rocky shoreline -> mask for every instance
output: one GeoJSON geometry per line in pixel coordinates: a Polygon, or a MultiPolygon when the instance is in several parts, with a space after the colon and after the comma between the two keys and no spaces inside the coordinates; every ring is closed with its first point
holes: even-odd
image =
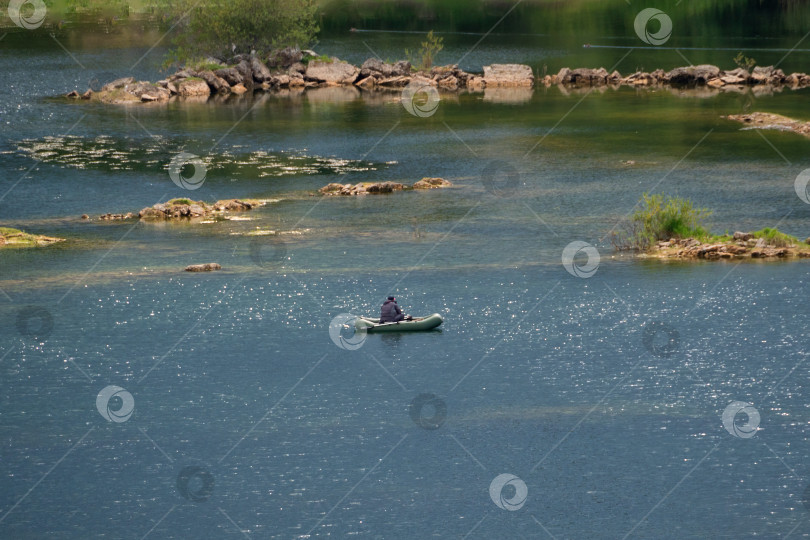
{"type": "Polygon", "coordinates": [[[696,259],[711,260],[746,259],[769,259],[810,258],[810,245],[798,243],[783,245],[770,244],[763,238],[754,238],[752,233],[735,232],[730,239],[718,242],[702,242],[696,238],[674,239],[659,242],[648,252],[639,254],[643,258],[674,259],[692,260],[696,259]]]}
{"type": "Polygon", "coordinates": [[[355,196],[371,194],[381,194],[392,193],[397,191],[438,189],[442,188],[451,187],[453,184],[445,179],[436,177],[426,177],[418,181],[411,186],[407,186],[401,183],[388,181],[372,183],[359,183],[355,185],[349,184],[331,183],[318,190],[319,194],[330,196],[355,196]]]}
{"type": "MultiPolygon", "coordinates": [[[[101,215],[96,219],[103,221],[119,221],[133,219],[137,219],[149,221],[178,219],[207,218],[225,217],[226,214],[234,212],[244,212],[265,205],[267,201],[261,200],[247,200],[233,199],[221,200],[214,203],[206,203],[202,201],[195,201],[188,199],[173,199],[164,203],[159,203],[141,210],[137,213],[131,212],[120,214],[109,213],[101,215]]],[[[81,216],[83,220],[90,220],[89,215],[85,214],[81,216]]]]}
{"type": "Polygon", "coordinates": [[[685,66],[666,71],[660,69],[650,72],[639,71],[625,76],[615,70],[610,73],[604,68],[563,68],[555,75],[536,76],[530,66],[518,64],[494,64],[483,67],[483,73],[468,73],[453,65],[439,66],[424,70],[415,70],[409,61],[384,62],[377,58],[369,58],[359,67],[336,58],[317,56],[314,52],[283,48],[264,58],[247,55],[238,55],[225,61],[209,57],[201,66],[183,68],[165,79],[155,82],[137,81],[131,76],[106,83],[100,90],[72,91],[65,97],[117,104],[166,102],[173,99],[184,99],[206,101],[212,96],[242,95],[246,93],[282,91],[303,92],[309,89],[334,86],[351,87],[363,91],[401,91],[405,86],[432,87],[447,92],[480,92],[499,88],[530,89],[539,85],[569,87],[644,87],[705,88],[720,90],[740,91],[749,88],[804,88],[810,86],[810,75],[803,73],[786,74],[773,66],[756,66],[750,72],[742,68],[724,70],[712,65],[685,66]]]}

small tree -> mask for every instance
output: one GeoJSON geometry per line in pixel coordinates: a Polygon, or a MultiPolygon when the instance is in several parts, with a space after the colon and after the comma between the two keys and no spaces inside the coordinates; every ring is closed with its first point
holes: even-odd
{"type": "Polygon", "coordinates": [[[190,59],[210,55],[226,58],[236,53],[266,53],[273,49],[288,46],[306,47],[313,42],[319,29],[316,22],[317,7],[313,0],[151,0],[153,12],[175,30],[174,47],[168,60],[182,63],[190,59]]]}
{"type": "Polygon", "coordinates": [[[659,194],[649,195],[645,193],[640,201],[641,207],[635,211],[629,223],[626,223],[623,231],[612,235],[611,241],[616,249],[646,251],[658,241],[667,240],[674,238],[704,238],[710,235],[704,227],[704,220],[711,215],[711,211],[704,208],[695,208],[691,200],[674,197],[665,197],[659,194]]]}
{"type": "Polygon", "coordinates": [[[431,68],[435,57],[443,48],[443,38],[434,35],[432,29],[427,35],[426,41],[421,43],[421,47],[417,52],[412,52],[406,49],[405,54],[408,59],[417,70],[426,70],[431,68]]]}
{"type": "Polygon", "coordinates": [[[747,57],[740,51],[733,60],[738,67],[750,72],[756,64],[755,59],[747,57]]]}

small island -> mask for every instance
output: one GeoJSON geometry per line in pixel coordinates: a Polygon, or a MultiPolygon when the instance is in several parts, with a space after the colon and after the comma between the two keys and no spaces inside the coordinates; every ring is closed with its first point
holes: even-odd
{"type": "Polygon", "coordinates": [[[43,247],[49,246],[56,243],[65,241],[65,239],[27,233],[17,229],[5,227],[0,227],[0,249],[5,248],[20,248],[43,247]]]}
{"type": "Polygon", "coordinates": [[[752,232],[737,232],[718,235],[710,233],[703,224],[704,219],[712,214],[710,210],[703,208],[694,208],[693,203],[685,199],[644,194],[639,203],[640,209],[636,211],[621,231],[612,234],[611,241],[615,249],[622,251],[633,251],[641,258],[695,260],[760,259],[769,260],[810,257],[810,237],[803,241],[773,228],[765,228],[752,232]]]}

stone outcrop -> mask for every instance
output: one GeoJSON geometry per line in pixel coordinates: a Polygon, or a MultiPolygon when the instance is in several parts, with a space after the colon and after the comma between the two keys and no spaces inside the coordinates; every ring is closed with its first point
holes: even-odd
{"type": "Polygon", "coordinates": [[[183,97],[196,96],[206,96],[210,95],[211,91],[205,80],[197,78],[191,78],[183,80],[178,86],[178,95],[183,97]]]}
{"type": "Polygon", "coordinates": [[[388,181],[372,183],[359,183],[355,185],[349,184],[331,183],[324,187],[319,189],[320,194],[332,196],[353,196],[371,194],[381,194],[392,193],[396,191],[413,190],[419,190],[441,188],[452,186],[452,183],[444,179],[435,177],[427,177],[418,181],[412,186],[407,186],[401,183],[388,181]]]}
{"type": "Polygon", "coordinates": [[[206,263],[202,264],[195,264],[185,267],[184,271],[191,272],[203,272],[216,271],[221,269],[221,265],[217,263],[206,263]]]}
{"type": "Polygon", "coordinates": [[[695,238],[679,239],[658,242],[650,252],[642,255],[646,257],[715,260],[726,259],[779,259],[795,257],[806,258],[810,257],[810,246],[796,244],[784,246],[770,245],[762,238],[756,239],[752,233],[735,232],[731,240],[726,241],[703,243],[695,238]]]}
{"type": "Polygon", "coordinates": [[[358,68],[348,63],[335,59],[329,62],[321,61],[317,60],[309,62],[305,74],[305,78],[310,80],[328,84],[334,84],[338,85],[345,84],[353,84],[357,78],[360,71],[358,68]]]}
{"type": "MultiPolygon", "coordinates": [[[[106,213],[97,218],[103,221],[117,221],[130,219],[157,220],[204,218],[211,218],[233,212],[244,212],[264,205],[266,201],[258,200],[246,200],[234,199],[220,200],[212,204],[201,201],[195,201],[187,199],[173,199],[165,203],[159,203],[141,210],[136,214],[131,212],[118,214],[106,213]]],[[[84,214],[81,219],[88,219],[84,214]]]]}
{"type": "Polygon", "coordinates": [[[413,185],[413,189],[432,189],[448,187],[452,186],[452,183],[442,178],[436,177],[425,177],[418,181],[413,185]]]}
{"type": "Polygon", "coordinates": [[[749,128],[766,129],[775,129],[788,130],[806,137],[810,137],[810,122],[803,122],[780,115],[776,114],[760,112],[754,112],[749,114],[731,115],[727,116],[726,119],[737,121],[746,124],[749,128]]]}
{"type": "Polygon", "coordinates": [[[517,64],[494,64],[489,66],[484,66],[484,74],[483,78],[486,86],[533,86],[535,77],[530,66],[517,64]]]}

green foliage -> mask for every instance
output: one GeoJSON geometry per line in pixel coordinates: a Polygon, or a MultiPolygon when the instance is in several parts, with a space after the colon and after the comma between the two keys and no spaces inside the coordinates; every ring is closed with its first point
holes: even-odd
{"type": "Polygon", "coordinates": [[[313,56],[309,55],[305,55],[300,62],[307,66],[309,62],[316,61],[327,63],[333,63],[333,58],[327,55],[313,56]]]}
{"type": "Polygon", "coordinates": [[[645,193],[640,201],[641,207],[634,213],[626,230],[613,235],[612,242],[617,249],[630,249],[642,251],[647,250],[657,242],[677,238],[687,238],[708,239],[712,237],[703,226],[703,220],[711,215],[711,211],[703,208],[696,209],[691,201],[682,198],[657,195],[649,195],[645,193]]]}
{"type": "Polygon", "coordinates": [[[434,36],[432,29],[427,35],[426,41],[421,43],[421,47],[418,51],[412,52],[407,49],[405,51],[405,55],[412,65],[418,70],[427,70],[431,68],[435,57],[443,48],[443,38],[434,36]]]}
{"type": "Polygon", "coordinates": [[[225,66],[213,62],[209,62],[202,58],[189,59],[191,60],[186,61],[185,66],[187,68],[196,71],[215,71],[223,68],[225,66]]]}
{"type": "Polygon", "coordinates": [[[799,244],[801,243],[799,239],[781,232],[775,228],[769,228],[767,227],[752,233],[754,237],[758,239],[760,238],[764,239],[767,245],[777,247],[787,247],[799,244]]]}
{"type": "Polygon", "coordinates": [[[313,0],[151,0],[152,14],[174,29],[174,48],[170,53],[170,61],[184,63],[190,59],[209,55],[225,58],[237,53],[249,53],[254,50],[261,55],[273,49],[288,46],[307,47],[314,41],[318,28],[315,18],[317,7],[313,0]]]}
{"type": "Polygon", "coordinates": [[[173,205],[189,205],[198,204],[198,203],[189,199],[185,198],[174,198],[176,199],[172,199],[166,204],[173,205]]]}
{"type": "Polygon", "coordinates": [[[756,60],[752,58],[747,57],[740,51],[733,60],[738,67],[750,72],[756,64],[756,60]]]}

